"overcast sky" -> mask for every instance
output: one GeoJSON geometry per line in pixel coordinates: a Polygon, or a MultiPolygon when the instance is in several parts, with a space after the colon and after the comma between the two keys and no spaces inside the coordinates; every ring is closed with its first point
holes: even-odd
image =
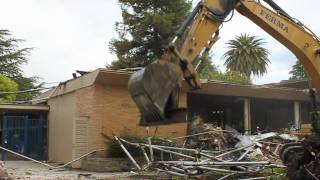
{"type": "MultiPolygon", "coordinates": [[[[111,55],[108,48],[108,43],[112,37],[116,37],[114,25],[116,21],[121,21],[120,9],[117,0],[0,0],[0,29],[7,29],[11,31],[16,38],[26,39],[22,46],[35,48],[30,57],[30,62],[23,67],[26,75],[31,76],[37,76],[43,78],[42,81],[49,82],[57,82],[64,81],[71,78],[71,74],[76,70],[91,70],[104,67],[107,62],[109,63],[116,58],[111,55]]],[[[271,63],[268,69],[268,74],[260,78],[254,78],[254,82],[259,84],[279,81],[288,78],[288,73],[295,62],[295,56],[279,43],[250,21],[236,13],[231,22],[225,24],[220,33],[222,39],[214,46],[213,55],[214,63],[218,64],[223,70],[223,61],[221,57],[226,50],[225,43],[229,40],[242,33],[247,33],[265,38],[267,43],[265,47],[269,49],[271,63]]],[[[316,34],[320,35],[319,14],[320,0],[274,0],[292,16],[297,18],[312,29],[316,34]]]]}

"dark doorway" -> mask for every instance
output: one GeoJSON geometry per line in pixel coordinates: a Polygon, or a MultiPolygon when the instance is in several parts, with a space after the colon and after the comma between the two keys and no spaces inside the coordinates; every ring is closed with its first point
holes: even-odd
{"type": "Polygon", "coordinates": [[[243,99],[238,97],[224,96],[220,96],[212,95],[197,93],[197,91],[189,91],[187,99],[188,115],[188,119],[192,119],[193,116],[201,116],[203,120],[207,123],[212,123],[217,125],[223,128],[228,125],[236,129],[241,132],[242,132],[244,128],[243,121],[243,99]]]}
{"type": "MultiPolygon", "coordinates": [[[[38,160],[45,160],[47,152],[47,122],[46,118],[45,113],[4,113],[2,121],[2,136],[1,141],[2,146],[6,148],[16,152],[38,160]]],[[[3,151],[2,156],[2,160],[11,160],[20,159],[16,157],[18,156],[14,156],[3,151]]]]}

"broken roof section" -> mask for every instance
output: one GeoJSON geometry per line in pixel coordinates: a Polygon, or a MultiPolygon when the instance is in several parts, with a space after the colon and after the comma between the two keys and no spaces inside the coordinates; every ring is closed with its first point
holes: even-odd
{"type": "MultiPolygon", "coordinates": [[[[198,90],[192,90],[192,92],[214,95],[230,96],[241,97],[248,97],[270,99],[288,100],[305,101],[309,101],[308,92],[305,90],[293,88],[273,86],[269,85],[245,85],[230,83],[219,81],[210,80],[204,82],[202,88],[198,90]]],[[[59,84],[55,89],[46,92],[33,100],[36,102],[41,102],[52,97],[58,96],[75,91],[79,89],[91,86],[95,84],[100,84],[108,86],[122,86],[127,87],[127,84],[132,72],[124,71],[119,71],[103,69],[97,69],[97,70],[84,74],[78,77],[59,84]],[[35,101],[38,99],[40,101],[35,101]]],[[[190,90],[185,82],[183,85],[182,91],[186,92],[190,90]]]]}
{"type": "Polygon", "coordinates": [[[279,83],[275,83],[267,84],[269,86],[280,87],[284,87],[300,89],[309,89],[310,87],[310,82],[306,79],[302,80],[284,80],[279,83]]]}

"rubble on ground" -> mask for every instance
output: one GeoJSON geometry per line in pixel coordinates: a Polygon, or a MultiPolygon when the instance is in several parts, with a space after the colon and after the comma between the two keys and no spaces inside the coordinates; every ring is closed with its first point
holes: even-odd
{"type": "MultiPolygon", "coordinates": [[[[214,173],[222,174],[221,179],[225,179],[233,177],[255,177],[266,176],[266,172],[274,172],[265,169],[284,169],[285,167],[279,157],[279,153],[282,146],[286,143],[299,141],[298,137],[287,134],[280,134],[275,132],[261,133],[254,135],[247,135],[241,134],[229,126],[224,130],[220,127],[210,124],[196,122],[190,125],[189,135],[184,137],[187,140],[183,147],[159,146],[150,142],[145,144],[132,142],[116,137],[123,150],[126,151],[125,145],[140,147],[146,159],[146,164],[142,165],[137,164],[128,151],[126,153],[139,171],[151,171],[155,170],[175,176],[188,177],[197,177],[208,176],[214,173]],[[171,159],[167,160],[162,159],[154,162],[153,151],[159,151],[170,154],[171,159]]],[[[268,176],[273,174],[267,173],[268,176]]]]}

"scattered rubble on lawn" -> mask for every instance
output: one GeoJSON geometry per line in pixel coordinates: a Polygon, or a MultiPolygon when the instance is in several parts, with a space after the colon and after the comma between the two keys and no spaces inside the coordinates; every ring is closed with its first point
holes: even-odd
{"type": "MultiPolygon", "coordinates": [[[[280,174],[270,174],[271,171],[266,171],[266,169],[275,168],[285,168],[279,157],[280,150],[284,143],[299,141],[298,137],[287,134],[279,134],[274,132],[264,133],[260,133],[256,135],[244,135],[239,133],[235,130],[227,126],[225,131],[219,127],[204,123],[193,126],[192,133],[187,136],[183,136],[186,140],[183,147],[178,147],[162,146],[154,144],[150,140],[147,144],[131,142],[115,136],[115,138],[121,146],[135,166],[138,171],[149,171],[156,170],[160,172],[164,172],[171,175],[185,177],[197,177],[208,176],[211,174],[221,174],[220,179],[225,179],[233,177],[251,177],[275,175],[280,174]],[[146,164],[140,166],[133,158],[124,145],[134,146],[140,148],[146,160],[146,164]],[[170,160],[164,160],[162,156],[160,160],[151,161],[154,159],[153,155],[156,150],[162,153],[166,153],[170,154],[170,160]]],[[[172,138],[177,139],[182,137],[172,138]]]]}

